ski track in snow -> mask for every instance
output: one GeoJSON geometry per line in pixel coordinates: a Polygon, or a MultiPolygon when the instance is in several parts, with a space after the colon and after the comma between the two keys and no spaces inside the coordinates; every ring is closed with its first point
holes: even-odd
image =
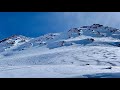
{"type": "MultiPolygon", "coordinates": [[[[22,55],[24,54],[19,54],[15,55],[15,53],[13,56],[9,56],[0,60],[0,65],[4,64],[4,63],[6,64],[17,65],[15,64],[19,65],[26,64],[30,65],[32,64],[34,65],[35,63],[39,65],[42,64],[46,64],[50,63],[55,64],[70,64],[72,62],[77,64],[81,64],[81,63],[85,64],[89,63],[95,65],[102,65],[102,63],[106,63],[107,65],[111,65],[116,66],[115,62],[119,62],[119,57],[116,55],[120,52],[118,50],[115,52],[114,53],[115,49],[111,47],[111,49],[110,49],[107,47],[103,47],[93,46],[95,47],[90,46],[78,47],[73,46],[75,47],[73,47],[66,49],[65,49],[66,47],[54,49],[52,50],[50,50],[40,53],[37,52],[33,54],[29,52],[28,53],[30,54],[25,55],[27,54],[22,55]],[[108,49],[110,50],[107,50],[108,49]]],[[[118,65],[120,64],[118,63],[117,63],[118,65]]]]}

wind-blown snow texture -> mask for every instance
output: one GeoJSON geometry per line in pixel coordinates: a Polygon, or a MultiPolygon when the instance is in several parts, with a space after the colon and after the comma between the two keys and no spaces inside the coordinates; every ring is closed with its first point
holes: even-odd
{"type": "Polygon", "coordinates": [[[120,77],[119,71],[120,71],[120,40],[120,31],[119,29],[101,25],[99,24],[94,24],[90,26],[84,26],[77,28],[72,28],[66,32],[55,33],[51,33],[35,38],[26,37],[21,35],[14,35],[10,37],[0,41],[0,77],[35,77],[33,78],[39,77],[43,78],[42,77],[46,78],[50,77],[54,78],[58,77],[61,78],[65,78],[69,77],[74,78],[85,78],[98,77],[96,78],[103,77],[120,77]],[[106,67],[111,67],[109,68],[106,67]]]}

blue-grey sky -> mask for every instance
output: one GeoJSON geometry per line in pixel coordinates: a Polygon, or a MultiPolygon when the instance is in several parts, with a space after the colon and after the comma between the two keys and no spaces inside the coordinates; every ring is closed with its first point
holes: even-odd
{"type": "Polygon", "coordinates": [[[47,33],[56,32],[60,32],[68,30],[71,28],[76,27],[80,27],[84,25],[90,25],[96,23],[97,23],[113,27],[118,28],[120,29],[120,12],[0,12],[0,39],[3,38],[10,36],[14,34],[18,34],[27,36],[32,37],[36,37],[47,33]]]}

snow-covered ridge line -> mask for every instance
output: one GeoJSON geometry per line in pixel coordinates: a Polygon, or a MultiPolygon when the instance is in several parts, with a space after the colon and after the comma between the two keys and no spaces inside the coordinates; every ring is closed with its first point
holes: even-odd
{"type": "MultiPolygon", "coordinates": [[[[95,44],[94,42],[98,42],[96,40],[96,38],[109,37],[110,37],[116,40],[116,39],[120,39],[120,30],[115,28],[110,27],[101,25],[99,24],[94,24],[90,26],[83,26],[79,28],[72,28],[66,32],[56,33],[49,33],[42,36],[41,36],[34,38],[30,38],[20,35],[14,35],[5,39],[1,40],[0,43],[0,48],[1,46],[0,52],[6,51],[7,50],[11,50],[15,51],[17,50],[19,51],[28,49],[32,47],[42,47],[46,46],[47,48],[52,49],[64,46],[70,46],[76,44],[84,45],[88,45],[92,43],[95,44]],[[86,38],[82,39],[82,36],[90,37],[92,38],[86,38]],[[75,38],[79,37],[77,38],[80,38],[76,41],[75,42],[75,38]]],[[[113,41],[109,43],[107,41],[107,43],[103,41],[103,44],[105,43],[109,45],[118,46],[120,46],[120,43],[119,42],[115,42],[113,41]]],[[[102,45],[102,42],[100,42],[101,43],[102,45]]],[[[98,45],[97,43],[96,45],[98,45]]]]}

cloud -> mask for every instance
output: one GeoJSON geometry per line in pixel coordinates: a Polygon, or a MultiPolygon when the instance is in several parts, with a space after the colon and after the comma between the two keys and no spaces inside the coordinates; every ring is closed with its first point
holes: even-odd
{"type": "Polygon", "coordinates": [[[64,17],[64,20],[69,24],[75,26],[92,25],[91,24],[97,23],[113,27],[120,28],[119,24],[120,22],[120,12],[65,12],[63,13],[64,17]]]}

